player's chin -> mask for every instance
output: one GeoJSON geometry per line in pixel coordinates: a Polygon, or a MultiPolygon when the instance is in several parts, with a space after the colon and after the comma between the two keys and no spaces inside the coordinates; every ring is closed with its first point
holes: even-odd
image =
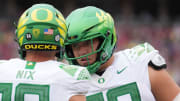
{"type": "Polygon", "coordinates": [[[88,63],[79,62],[81,63],[78,63],[82,66],[88,66],[88,63]]]}
{"type": "Polygon", "coordinates": [[[89,62],[87,61],[78,61],[78,62],[81,66],[85,66],[85,67],[89,65],[89,62]]]}

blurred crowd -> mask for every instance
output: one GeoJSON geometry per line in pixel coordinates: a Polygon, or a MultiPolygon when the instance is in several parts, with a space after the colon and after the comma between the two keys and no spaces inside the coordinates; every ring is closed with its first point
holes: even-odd
{"type": "Polygon", "coordinates": [[[167,68],[169,72],[180,86],[180,24],[178,21],[174,22],[168,22],[154,21],[151,19],[144,17],[144,18],[140,20],[126,19],[127,18],[119,20],[118,17],[115,22],[116,24],[116,29],[118,37],[117,47],[116,51],[121,50],[126,48],[130,48],[138,44],[146,42],[150,43],[155,49],[159,50],[159,52],[166,60],[168,68],[167,68]]]}
{"type": "Polygon", "coordinates": [[[15,26],[13,29],[11,22],[8,21],[8,19],[1,19],[0,22],[0,59],[9,59],[14,57],[18,57],[17,50],[18,52],[17,44],[14,39],[15,37],[15,32],[14,34],[15,30],[15,26]]]}

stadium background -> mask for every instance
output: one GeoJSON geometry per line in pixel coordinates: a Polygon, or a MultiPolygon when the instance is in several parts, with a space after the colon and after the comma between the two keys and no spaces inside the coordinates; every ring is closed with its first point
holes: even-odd
{"type": "Polygon", "coordinates": [[[49,3],[53,5],[60,10],[65,17],[73,10],[77,8],[82,7],[89,5],[96,6],[105,10],[112,14],[115,20],[116,29],[118,37],[118,39],[116,51],[126,48],[128,48],[140,43],[147,42],[151,44],[157,49],[158,49],[167,62],[168,68],[169,73],[173,76],[174,80],[180,85],[180,8],[178,0],[0,0],[0,41],[0,59],[8,59],[18,57],[17,51],[18,51],[17,45],[14,41],[14,34],[15,30],[14,21],[15,23],[22,12],[33,4],[38,3],[49,3]]]}

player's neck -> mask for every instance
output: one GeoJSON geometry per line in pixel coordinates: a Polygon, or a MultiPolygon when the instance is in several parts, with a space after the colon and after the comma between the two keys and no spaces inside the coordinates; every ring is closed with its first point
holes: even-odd
{"type": "Polygon", "coordinates": [[[101,65],[100,69],[98,70],[100,71],[104,71],[112,64],[114,60],[114,56],[112,55],[110,59],[108,61],[101,65]]]}
{"type": "Polygon", "coordinates": [[[27,61],[40,62],[51,60],[54,60],[55,58],[55,56],[56,52],[49,52],[45,51],[47,52],[41,51],[30,51],[26,52],[26,59],[27,61]]]}

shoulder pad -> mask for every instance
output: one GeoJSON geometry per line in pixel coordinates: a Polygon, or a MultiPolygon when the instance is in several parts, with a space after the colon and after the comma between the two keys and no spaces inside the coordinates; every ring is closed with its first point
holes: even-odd
{"type": "Polygon", "coordinates": [[[153,46],[148,43],[142,43],[144,44],[140,44],[132,48],[132,50],[136,52],[138,56],[143,55],[141,54],[145,52],[148,53],[152,51],[155,50],[153,46]]]}
{"type": "Polygon", "coordinates": [[[7,62],[7,60],[0,60],[0,64],[3,63],[7,62]]]}
{"type": "Polygon", "coordinates": [[[148,66],[149,66],[156,70],[166,69],[167,67],[167,65],[166,64],[159,66],[156,65],[152,63],[152,62],[151,60],[148,64],[148,66]]]}
{"type": "Polygon", "coordinates": [[[148,64],[150,66],[156,70],[159,70],[167,67],[165,60],[161,55],[157,53],[157,54],[154,55],[151,59],[148,64]]]}
{"type": "Polygon", "coordinates": [[[153,51],[156,51],[153,46],[152,46],[148,43],[142,43],[144,44],[140,44],[130,49],[128,49],[124,51],[126,55],[128,58],[129,59],[133,61],[136,61],[138,58],[143,56],[144,53],[144,55],[153,51]]]}

